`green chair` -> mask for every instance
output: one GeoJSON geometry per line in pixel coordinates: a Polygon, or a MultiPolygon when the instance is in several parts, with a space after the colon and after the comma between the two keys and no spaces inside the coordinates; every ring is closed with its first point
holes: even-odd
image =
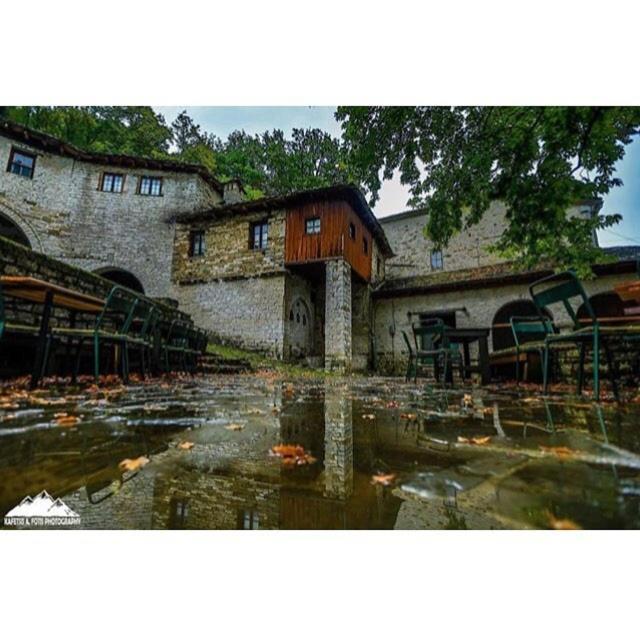
{"type": "Polygon", "coordinates": [[[120,349],[121,364],[121,373],[124,381],[128,381],[128,346],[130,342],[138,339],[132,329],[135,309],[142,299],[130,290],[116,284],[111,290],[108,296],[103,309],[96,319],[93,328],[56,327],[52,328],[46,351],[45,363],[48,359],[51,345],[54,340],[66,339],[76,342],[77,350],[77,355],[74,378],[77,376],[83,347],[86,341],[91,341],[93,353],[93,364],[94,376],[98,381],[100,370],[100,355],[101,347],[105,345],[111,345],[120,349]]]}
{"type": "Polygon", "coordinates": [[[540,363],[544,363],[545,338],[556,331],[552,321],[547,317],[543,315],[542,317],[521,317],[515,316],[510,318],[510,324],[515,344],[515,354],[516,382],[520,382],[520,354],[538,353],[540,356],[540,363]]]}
{"type": "MultiPolygon", "coordinates": [[[[543,278],[533,283],[528,289],[541,319],[545,317],[545,311],[548,306],[557,303],[561,303],[572,322],[572,329],[566,333],[556,332],[549,334],[544,338],[543,377],[544,394],[547,390],[549,369],[549,351],[553,346],[565,343],[573,343],[580,349],[577,393],[581,395],[584,379],[584,366],[587,348],[591,346],[593,357],[593,383],[594,397],[597,402],[600,396],[600,346],[605,349],[609,372],[615,397],[619,396],[611,351],[602,331],[599,321],[594,312],[584,288],[574,272],[570,270],[543,278]],[[585,310],[587,323],[585,327],[578,317],[577,310],[580,306],[585,310]]],[[[615,331],[607,333],[615,335],[615,331]]]]}
{"type": "Polygon", "coordinates": [[[186,320],[180,319],[176,319],[170,322],[169,328],[162,345],[163,358],[165,365],[165,370],[168,371],[172,370],[172,356],[174,356],[178,366],[182,371],[187,371],[187,360],[188,340],[190,324],[186,320]]]}
{"type": "Polygon", "coordinates": [[[415,361],[414,382],[417,381],[418,368],[422,366],[432,366],[434,370],[434,376],[438,381],[440,368],[443,368],[443,383],[447,382],[449,367],[458,364],[462,378],[462,360],[458,344],[449,342],[446,332],[446,326],[441,318],[430,318],[412,326],[415,344],[415,361]]]}
{"type": "Polygon", "coordinates": [[[149,299],[138,297],[126,341],[123,346],[127,378],[129,371],[129,347],[138,350],[140,358],[140,367],[142,375],[146,376],[150,367],[152,350],[154,346],[154,337],[155,327],[159,313],[157,308],[149,299]]]}
{"type": "Polygon", "coordinates": [[[401,331],[408,353],[408,361],[406,373],[405,377],[405,381],[408,382],[412,377],[416,378],[416,353],[406,332],[404,330],[401,331]]]}

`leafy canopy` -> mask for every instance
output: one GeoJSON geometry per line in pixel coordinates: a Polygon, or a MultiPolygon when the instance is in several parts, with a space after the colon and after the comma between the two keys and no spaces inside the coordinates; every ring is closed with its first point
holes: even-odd
{"type": "Polygon", "coordinates": [[[222,180],[236,178],[241,180],[249,197],[259,197],[263,195],[283,195],[294,191],[320,187],[348,181],[348,174],[340,141],[319,129],[294,129],[289,140],[280,129],[251,136],[243,131],[234,131],[224,140],[206,132],[183,110],[168,127],[162,116],[149,107],[4,107],[0,116],[53,135],[88,151],[126,154],[157,158],[167,158],[204,166],[222,180]]]}
{"type": "Polygon", "coordinates": [[[620,215],[599,215],[589,219],[567,215],[568,208],[579,200],[598,198],[622,182],[614,176],[614,167],[640,127],[640,107],[339,107],[335,116],[341,123],[351,169],[376,201],[383,178],[390,179],[398,170],[402,183],[410,187],[411,205],[428,207],[429,214],[426,234],[436,245],[445,246],[454,234],[478,222],[494,198],[503,201],[507,210],[508,227],[494,248],[503,255],[519,259],[530,268],[542,260],[550,260],[562,267],[572,266],[585,273],[591,263],[602,256],[592,241],[594,232],[618,222],[620,215]]]}

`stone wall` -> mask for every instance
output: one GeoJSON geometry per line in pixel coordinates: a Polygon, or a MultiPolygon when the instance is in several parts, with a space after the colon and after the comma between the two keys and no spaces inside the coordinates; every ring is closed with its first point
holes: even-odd
{"type": "MultiPolygon", "coordinates": [[[[386,274],[389,279],[431,274],[431,252],[434,248],[433,243],[426,238],[423,231],[427,223],[427,213],[423,210],[395,215],[380,219],[380,223],[396,256],[386,261],[386,274]]],[[[444,271],[452,271],[496,264],[506,260],[489,250],[501,236],[506,226],[506,209],[503,203],[494,201],[479,223],[453,237],[448,246],[442,249],[444,271]]],[[[584,215],[590,208],[576,205],[569,210],[569,215],[584,215]]]]}
{"type": "MultiPolygon", "coordinates": [[[[456,311],[456,326],[461,327],[491,327],[496,314],[504,305],[517,300],[531,300],[527,284],[516,284],[478,289],[376,299],[374,309],[374,324],[376,357],[379,371],[386,373],[402,373],[406,370],[407,354],[401,331],[405,330],[411,339],[411,322],[417,320],[416,316],[411,317],[409,313],[415,314],[419,312],[440,311],[465,307],[466,311],[456,311]],[[393,327],[395,334],[391,335],[389,328],[393,327]]],[[[636,278],[635,274],[621,274],[613,276],[606,276],[582,282],[589,297],[599,293],[613,291],[613,286],[623,281],[636,278]]],[[[561,305],[554,305],[549,308],[555,323],[563,323],[571,321],[561,305]]],[[[477,353],[476,347],[472,344],[472,357],[477,353]]],[[[489,346],[490,350],[494,347],[490,339],[489,346]]]]}
{"type": "Polygon", "coordinates": [[[259,213],[226,218],[214,221],[204,221],[200,224],[194,223],[177,225],[174,247],[173,280],[178,284],[219,279],[253,276],[284,271],[285,212],[277,212],[269,215],[259,213]],[[268,238],[267,247],[263,250],[250,248],[250,224],[268,219],[268,238]],[[205,236],[205,249],[203,256],[189,256],[191,230],[204,230],[205,236]]]}
{"type": "Polygon", "coordinates": [[[192,316],[196,324],[210,331],[222,342],[243,348],[261,351],[278,358],[283,357],[284,347],[284,322],[285,274],[277,274],[263,277],[221,280],[183,285],[177,289],[176,293],[179,299],[181,309],[192,316]]]}
{"type": "Polygon", "coordinates": [[[29,239],[33,248],[72,264],[92,271],[99,268],[119,268],[129,271],[140,280],[147,294],[154,296],[171,296],[171,265],[174,230],[172,219],[178,213],[209,207],[222,201],[221,195],[197,174],[141,169],[128,169],[84,162],[67,157],[41,151],[0,136],[0,167],[7,167],[11,146],[37,155],[33,179],[0,170],[0,212],[20,227],[29,239]],[[163,177],[162,195],[158,197],[139,195],[135,193],[140,175],[163,177]],[[125,174],[123,193],[109,193],[98,190],[103,171],[125,174]]]}
{"type": "Polygon", "coordinates": [[[344,259],[336,259],[326,262],[325,313],[325,368],[329,370],[350,371],[352,362],[352,289],[351,284],[352,280],[351,267],[344,259]]]}

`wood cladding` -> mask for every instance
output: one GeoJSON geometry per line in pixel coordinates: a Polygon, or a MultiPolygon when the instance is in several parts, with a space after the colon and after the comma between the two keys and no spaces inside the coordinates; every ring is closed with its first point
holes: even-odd
{"type": "Polygon", "coordinates": [[[367,281],[371,280],[371,257],[373,246],[372,236],[359,217],[347,202],[340,200],[309,203],[288,209],[286,217],[285,264],[300,264],[319,261],[337,257],[344,257],[358,275],[367,281]],[[319,217],[321,225],[319,234],[306,234],[306,220],[319,217]],[[350,225],[353,225],[354,237],[350,235],[350,225]],[[365,254],[365,242],[367,250],[365,254]]]}

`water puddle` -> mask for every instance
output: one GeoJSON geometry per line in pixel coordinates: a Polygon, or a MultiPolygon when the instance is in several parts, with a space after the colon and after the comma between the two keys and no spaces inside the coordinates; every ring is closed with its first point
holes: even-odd
{"type": "Polygon", "coordinates": [[[575,398],[549,398],[477,389],[447,390],[378,378],[282,380],[259,375],[205,377],[140,384],[108,390],[91,388],[63,396],[51,391],[0,396],[0,514],[6,514],[24,498],[46,491],[81,516],[80,528],[288,529],[593,528],[637,528],[640,524],[640,405],[598,405],[575,398]]]}

